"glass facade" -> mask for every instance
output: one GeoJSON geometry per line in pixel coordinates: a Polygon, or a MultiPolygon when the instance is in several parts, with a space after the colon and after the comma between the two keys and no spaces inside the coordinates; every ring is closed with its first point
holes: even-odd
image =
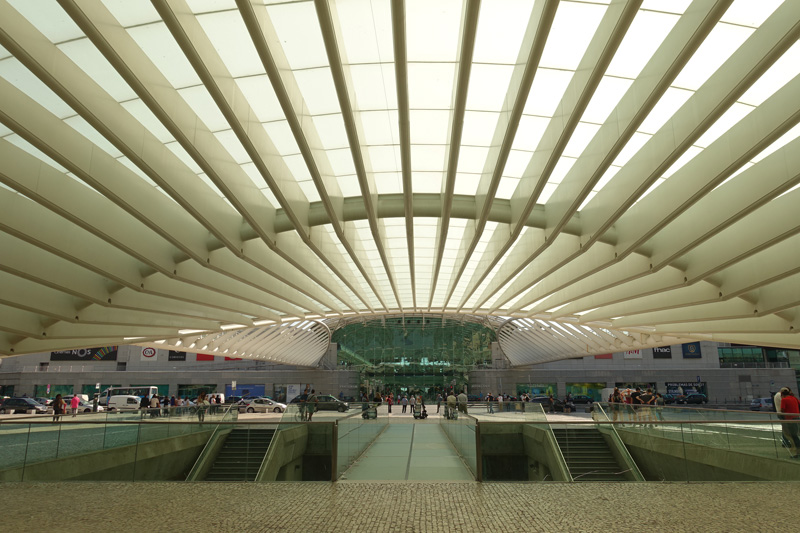
{"type": "Polygon", "coordinates": [[[338,366],[357,369],[360,373],[360,392],[371,394],[377,391],[384,394],[393,393],[397,396],[412,393],[434,398],[439,393],[453,389],[460,392],[468,382],[468,373],[470,369],[489,366],[491,362],[491,343],[496,341],[496,335],[493,329],[484,324],[461,319],[448,319],[440,317],[424,317],[406,316],[379,319],[350,324],[336,330],[333,334],[332,341],[338,344],[338,366]]]}
{"type": "Polygon", "coordinates": [[[719,347],[718,350],[719,359],[721,364],[728,363],[757,363],[764,362],[764,355],[761,347],[738,346],[736,347],[719,347]]]}

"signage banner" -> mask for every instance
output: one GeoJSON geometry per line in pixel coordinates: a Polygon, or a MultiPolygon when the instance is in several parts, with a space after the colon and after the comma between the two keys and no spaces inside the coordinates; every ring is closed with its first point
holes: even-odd
{"type": "Polygon", "coordinates": [[[52,351],[50,361],[88,361],[92,360],[115,361],[117,357],[118,346],[107,346],[100,348],[90,348],[73,350],[57,351],[52,351]]]}
{"type": "Polygon", "coordinates": [[[287,384],[286,403],[288,404],[294,398],[299,395],[303,393],[303,388],[302,384],[287,384]]]}
{"type": "Polygon", "coordinates": [[[596,355],[595,354],[594,359],[613,359],[613,354],[609,353],[607,354],[602,354],[596,355]]]}
{"type": "Polygon", "coordinates": [[[214,361],[215,356],[208,354],[203,354],[197,353],[196,356],[196,360],[199,361],[214,361]]]}
{"type": "Polygon", "coordinates": [[[631,350],[633,351],[629,351],[623,352],[623,355],[624,359],[642,359],[642,355],[640,350],[631,350]]]}
{"type": "Polygon", "coordinates": [[[683,358],[701,358],[701,350],[699,341],[682,345],[683,358]]]}
{"type": "Polygon", "coordinates": [[[223,360],[228,361],[238,361],[243,359],[241,358],[227,357],[227,356],[223,358],[225,359],[223,360]]]}
{"type": "Polygon", "coordinates": [[[169,350],[168,360],[171,361],[186,361],[186,353],[184,352],[177,351],[173,350],[169,350]]]}
{"type": "Polygon", "coordinates": [[[143,347],[141,353],[141,361],[156,361],[158,354],[157,349],[149,347],[143,347]]]}
{"type": "Polygon", "coordinates": [[[667,394],[671,394],[677,396],[686,395],[696,393],[707,394],[706,390],[707,386],[706,382],[666,382],[665,385],[667,394]]]}
{"type": "Polygon", "coordinates": [[[672,358],[671,346],[666,346],[664,347],[655,347],[651,350],[653,350],[653,359],[668,359],[672,358]]]}

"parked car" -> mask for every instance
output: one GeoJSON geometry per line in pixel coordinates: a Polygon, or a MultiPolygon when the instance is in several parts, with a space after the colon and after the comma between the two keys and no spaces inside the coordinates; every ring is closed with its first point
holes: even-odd
{"type": "Polygon", "coordinates": [[[572,402],[575,404],[592,404],[595,400],[591,397],[587,395],[576,395],[572,397],[572,402]]]}
{"type": "Polygon", "coordinates": [[[774,402],[774,397],[767,397],[765,398],[754,398],[751,402],[750,406],[750,410],[759,411],[775,411],[774,402]]]}
{"type": "Polygon", "coordinates": [[[109,411],[137,410],[140,406],[141,400],[139,397],[131,395],[115,395],[108,399],[108,407],[109,411]]]}
{"type": "MultiPolygon", "coordinates": [[[[316,411],[325,410],[344,412],[350,408],[349,403],[342,401],[330,395],[317,395],[316,411]]],[[[305,395],[301,395],[292,399],[290,403],[297,404],[304,400],[305,400],[305,395]]]]}
{"type": "MultiPolygon", "coordinates": [[[[549,398],[546,396],[538,396],[531,399],[531,402],[536,403],[542,404],[546,412],[549,408],[549,398]]],[[[559,412],[564,412],[565,404],[562,400],[554,397],[553,399],[554,403],[554,411],[559,412]]]]}
{"type": "Polygon", "coordinates": [[[677,398],[675,395],[671,394],[664,394],[662,395],[664,402],[665,405],[672,404],[676,403],[677,398]]]}
{"type": "Polygon", "coordinates": [[[47,414],[47,407],[36,401],[33,398],[23,397],[18,398],[6,398],[0,405],[0,414],[13,413],[21,413],[26,414],[29,412],[36,414],[47,414]]]}
{"type": "Polygon", "coordinates": [[[52,398],[39,397],[35,397],[34,400],[42,405],[44,405],[48,407],[50,407],[54,399],[52,398]]]}
{"type": "Polygon", "coordinates": [[[277,402],[265,397],[260,397],[244,402],[240,402],[239,407],[239,412],[255,413],[256,412],[268,412],[281,413],[285,411],[287,405],[277,402]]]}
{"type": "Polygon", "coordinates": [[[705,394],[695,393],[684,396],[681,403],[688,404],[704,404],[708,403],[708,399],[705,394]]]}

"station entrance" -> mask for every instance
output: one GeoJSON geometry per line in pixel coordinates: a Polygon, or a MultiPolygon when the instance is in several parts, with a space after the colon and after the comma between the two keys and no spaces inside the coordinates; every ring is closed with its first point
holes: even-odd
{"type": "Polygon", "coordinates": [[[428,401],[435,399],[438,394],[467,390],[470,370],[491,365],[491,345],[496,339],[495,331],[483,317],[455,317],[406,315],[397,317],[391,316],[362,321],[346,323],[334,331],[332,339],[338,346],[338,366],[359,370],[360,394],[373,395],[377,392],[385,395],[392,393],[396,398],[411,394],[421,395],[428,401]]]}

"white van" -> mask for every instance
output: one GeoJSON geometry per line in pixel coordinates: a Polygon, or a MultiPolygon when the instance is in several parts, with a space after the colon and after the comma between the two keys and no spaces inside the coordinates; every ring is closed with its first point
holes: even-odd
{"type": "Polygon", "coordinates": [[[109,397],[108,406],[107,405],[109,411],[135,410],[139,409],[141,400],[139,397],[131,395],[117,395],[109,397]]]}

